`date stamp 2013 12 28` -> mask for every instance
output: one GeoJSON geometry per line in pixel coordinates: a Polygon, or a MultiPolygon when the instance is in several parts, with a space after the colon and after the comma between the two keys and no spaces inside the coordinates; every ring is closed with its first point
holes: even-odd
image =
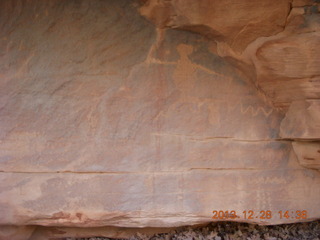
{"type": "Polygon", "coordinates": [[[252,220],[253,219],[272,219],[273,217],[277,217],[280,219],[298,219],[307,219],[308,214],[306,210],[280,210],[275,212],[270,210],[262,210],[258,211],[252,210],[245,210],[241,212],[238,212],[234,210],[225,210],[227,211],[219,210],[215,210],[211,213],[213,213],[212,219],[221,220],[230,220],[239,218],[244,219],[252,220]]]}

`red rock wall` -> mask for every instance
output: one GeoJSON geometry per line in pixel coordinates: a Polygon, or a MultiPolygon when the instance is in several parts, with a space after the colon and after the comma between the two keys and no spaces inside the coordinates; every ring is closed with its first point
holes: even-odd
{"type": "MultiPolygon", "coordinates": [[[[50,226],[50,236],[69,236],[75,232],[61,227],[80,227],[90,229],[81,236],[86,236],[95,227],[170,227],[211,222],[213,210],[236,210],[239,216],[235,221],[256,222],[262,224],[275,224],[320,218],[320,164],[319,160],[320,120],[318,72],[319,58],[318,5],[314,2],[271,1],[261,5],[259,1],[229,2],[229,6],[217,1],[201,1],[197,3],[178,1],[145,1],[139,2],[124,0],[65,1],[61,0],[45,1],[0,1],[0,235],[4,239],[25,239],[48,234],[44,229],[34,225],[50,226]],[[307,210],[306,219],[280,218],[278,210],[307,210]],[[257,214],[264,209],[274,212],[271,219],[261,219],[257,214]],[[246,210],[254,210],[257,217],[248,220],[242,213],[246,210]]],[[[106,231],[98,231],[107,236],[106,231]]]]}

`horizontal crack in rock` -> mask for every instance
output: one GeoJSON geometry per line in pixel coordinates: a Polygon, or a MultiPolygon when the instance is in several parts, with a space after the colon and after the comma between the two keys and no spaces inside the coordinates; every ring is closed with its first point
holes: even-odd
{"type": "Polygon", "coordinates": [[[0,174],[53,174],[88,174],[103,175],[112,174],[116,175],[125,174],[138,174],[149,175],[158,174],[179,173],[185,173],[196,170],[215,171],[237,171],[241,170],[246,171],[250,171],[254,170],[259,171],[268,171],[297,170],[304,170],[300,168],[198,168],[194,167],[196,168],[191,168],[183,170],[177,171],[162,171],[154,172],[150,171],[150,172],[120,172],[84,172],[78,171],[80,172],[74,171],[51,171],[53,172],[46,171],[48,172],[42,171],[37,172],[19,171],[0,171],[0,174]]]}

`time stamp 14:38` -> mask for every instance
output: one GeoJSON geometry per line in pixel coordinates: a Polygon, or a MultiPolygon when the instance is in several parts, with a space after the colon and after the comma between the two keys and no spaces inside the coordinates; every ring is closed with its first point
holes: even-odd
{"type": "Polygon", "coordinates": [[[213,213],[212,219],[222,220],[233,219],[241,218],[244,219],[271,219],[277,216],[281,219],[307,219],[308,214],[306,210],[282,210],[275,212],[276,211],[266,210],[257,211],[251,210],[247,210],[240,212],[233,210],[221,211],[223,210],[215,210],[211,213],[213,213]]]}

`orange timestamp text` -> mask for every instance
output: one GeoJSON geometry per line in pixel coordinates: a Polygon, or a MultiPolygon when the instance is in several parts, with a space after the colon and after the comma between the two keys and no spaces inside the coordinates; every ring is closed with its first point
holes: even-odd
{"type": "Polygon", "coordinates": [[[275,211],[267,210],[256,211],[252,210],[245,210],[241,212],[238,212],[234,210],[229,210],[225,211],[221,210],[215,210],[211,213],[213,213],[212,219],[221,220],[235,219],[239,218],[246,219],[271,219],[276,216],[281,219],[307,219],[308,214],[306,210],[282,210],[274,212],[275,211]]]}

